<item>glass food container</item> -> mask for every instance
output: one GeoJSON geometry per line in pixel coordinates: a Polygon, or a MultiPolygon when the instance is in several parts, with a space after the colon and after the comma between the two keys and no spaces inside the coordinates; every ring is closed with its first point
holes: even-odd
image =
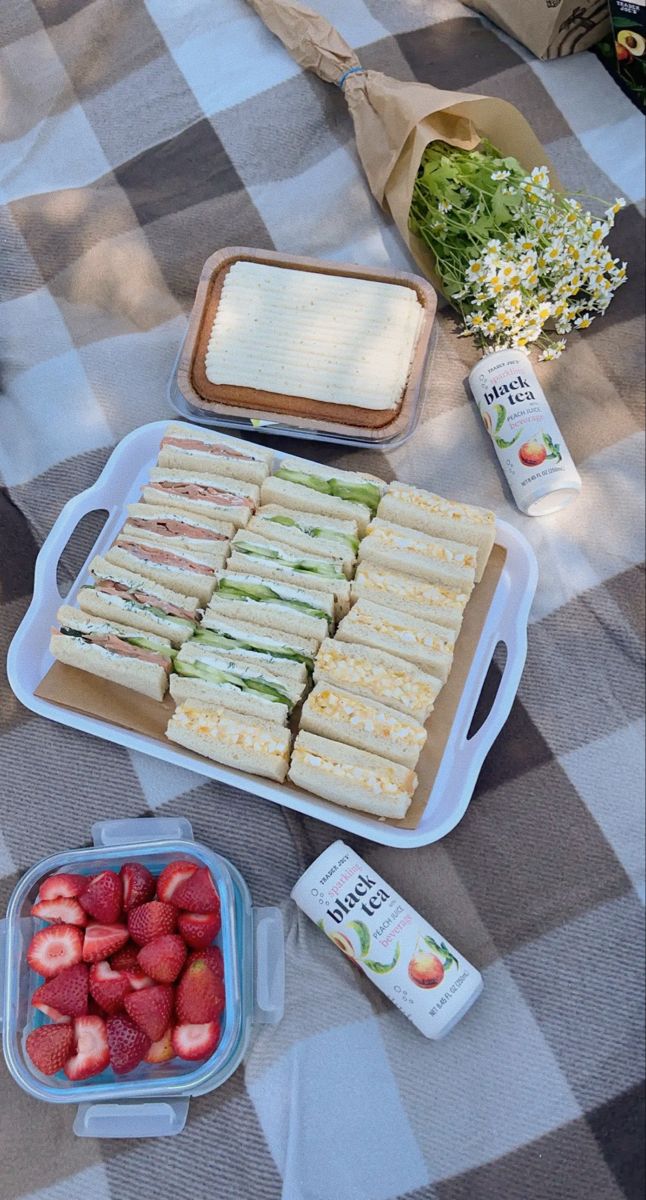
{"type": "Polygon", "coordinates": [[[141,818],[101,822],[92,826],[93,847],[56,854],[29,869],[12,892],[5,919],[0,924],[0,1013],[3,1029],[3,1051],[7,1066],[16,1083],[35,1098],[52,1103],[72,1103],[78,1105],[73,1132],[84,1137],[155,1137],[179,1134],[185,1125],[190,1097],[206,1094],[223,1084],[242,1062],[255,1024],[276,1024],[282,1017],[284,1002],[284,938],[282,918],[279,908],[253,906],[247,885],[234,864],[194,840],[190,822],[183,818],[141,818]],[[30,1002],[34,990],[42,980],[28,965],[26,954],[32,935],[47,924],[29,914],[43,878],[61,870],[90,875],[105,869],[119,870],[124,861],[141,861],[156,877],[173,859],[192,859],[210,870],[221,899],[221,929],[216,940],[222,951],[226,999],[220,1042],[208,1060],[194,1062],[178,1059],[155,1065],[142,1062],[125,1076],[116,1076],[110,1066],[100,1074],[80,1082],[70,1081],[62,1071],[50,1078],[38,1071],[25,1053],[25,1039],[32,1030],[47,1020],[30,1002]]]}

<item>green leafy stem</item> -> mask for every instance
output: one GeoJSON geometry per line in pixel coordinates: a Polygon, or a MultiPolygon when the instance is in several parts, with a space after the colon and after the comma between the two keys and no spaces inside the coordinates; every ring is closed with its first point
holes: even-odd
{"type": "Polygon", "coordinates": [[[371,938],[370,932],[367,926],[362,921],[351,921],[347,924],[356,932],[359,940],[360,952],[360,958],[364,965],[370,970],[379,974],[384,974],[393,970],[399,960],[400,954],[400,945],[396,942],[394,957],[390,963],[383,963],[372,960],[366,957],[370,950],[371,938]]]}
{"type": "Polygon", "coordinates": [[[551,459],[556,459],[557,463],[562,461],[562,455],[560,449],[560,444],[554,442],[548,433],[543,433],[543,440],[548,452],[547,457],[551,459]]]}
{"type": "Polygon", "coordinates": [[[428,947],[442,960],[443,965],[446,971],[452,964],[459,968],[458,960],[449,950],[444,942],[438,944],[430,935],[423,935],[423,940],[428,947]]]}

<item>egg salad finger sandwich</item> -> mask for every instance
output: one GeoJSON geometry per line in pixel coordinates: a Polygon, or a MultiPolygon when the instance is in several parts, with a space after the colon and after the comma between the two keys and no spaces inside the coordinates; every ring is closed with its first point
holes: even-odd
{"type": "Polygon", "coordinates": [[[334,628],[334,596],[254,575],[224,571],[220,575],[206,613],[206,617],[217,619],[221,616],[234,620],[238,619],[320,641],[334,628]]]}
{"type": "Polygon", "coordinates": [[[270,472],[273,459],[273,451],[218,432],[186,424],[172,423],[167,428],[162,440],[158,460],[159,466],[198,472],[213,472],[223,477],[231,477],[260,485],[270,472]]]}
{"type": "Polygon", "coordinates": [[[176,647],[193,635],[197,622],[198,598],[194,595],[183,595],[141,575],[132,573],[98,556],[91,561],[90,570],[95,582],[80,589],[77,599],[79,606],[84,612],[135,627],[139,630],[162,635],[176,647]]]}
{"type": "Polygon", "coordinates": [[[423,580],[418,577],[394,572],[370,562],[364,562],[359,565],[351,586],[351,599],[353,603],[360,599],[365,599],[388,608],[407,613],[453,630],[457,633],[460,629],[468,597],[467,593],[423,580]]]}
{"type": "Polygon", "coordinates": [[[275,721],[268,721],[240,714],[221,705],[187,699],[179,705],[168,724],[166,735],[172,741],[194,752],[227,766],[282,782],[287,774],[291,736],[290,731],[275,721]]]}
{"type": "Polygon", "coordinates": [[[143,486],[143,499],[147,504],[169,505],[201,516],[230,523],[237,528],[246,525],[259,499],[259,489],[257,485],[211,473],[155,467],[151,472],[149,482],[143,486]]]}
{"type": "Polygon", "coordinates": [[[202,604],[207,603],[214,589],[216,580],[216,564],[210,556],[197,551],[175,547],[171,550],[156,542],[151,542],[145,537],[120,533],[114,545],[105,554],[106,561],[155,581],[174,591],[184,594],[191,591],[202,604]]]}
{"type": "Polygon", "coordinates": [[[300,729],[380,755],[413,769],[428,737],[424,726],[413,718],[373,700],[366,699],[338,686],[319,682],[308,696],[301,711],[300,729]]]}
{"type": "Polygon", "coordinates": [[[300,732],[295,739],[288,776],[295,785],[342,806],[370,813],[375,816],[399,819],[405,816],[417,785],[417,777],[412,770],[382,757],[308,732],[300,732]]]}
{"type": "Polygon", "coordinates": [[[268,504],[262,506],[250,519],[247,529],[275,541],[281,542],[302,554],[313,554],[339,562],[347,578],[351,579],[359,545],[358,529],[356,520],[341,520],[333,517],[311,514],[301,514],[277,504],[268,504]]]}
{"type": "Polygon", "coordinates": [[[127,625],[91,616],[69,605],[63,605],[56,614],[61,629],[53,629],[49,647],[52,654],[60,662],[122,685],[155,700],[162,700],[168,688],[169,674],[175,652],[168,638],[139,631],[127,625]]]}
{"type": "Polygon", "coordinates": [[[315,661],[313,680],[338,685],[361,696],[372,699],[406,714],[424,724],[433,709],[435,699],[443,686],[442,680],[422,671],[414,664],[390,653],[364,645],[359,645],[328,638],[322,643],[315,661]]]}
{"type": "Polygon", "coordinates": [[[375,476],[323,466],[298,458],[285,458],[277,472],[263,482],[261,493],[262,505],[274,503],[302,513],[313,513],[357,521],[359,532],[363,534],[371,517],[375,515],[380,499],[388,487],[384,481],[375,476]]]}
{"type": "Polygon", "coordinates": [[[376,518],[370,524],[367,535],[360,544],[359,562],[369,562],[469,594],[474,587],[477,556],[477,547],[435,537],[376,518]]]}
{"type": "Polygon", "coordinates": [[[452,630],[373,603],[365,599],[360,599],[338,626],[336,640],[364,644],[387,652],[414,663],[445,682],[451,667],[456,634],[452,630]]]}
{"type": "Polygon", "coordinates": [[[294,706],[301,699],[306,684],[273,673],[270,668],[238,661],[211,647],[190,640],[176,655],[170,687],[171,695],[178,702],[188,699],[197,699],[220,704],[235,711],[285,723],[294,706]]]}
{"type": "Polygon", "coordinates": [[[496,528],[494,513],[481,507],[447,499],[415,486],[397,481],[390,484],[386,493],[380,502],[377,515],[390,523],[413,528],[432,536],[457,542],[477,548],[476,583],[481,579],[494,543],[496,528]]]}
{"type": "Polygon", "coordinates": [[[247,529],[238,531],[231,544],[231,553],[227,565],[229,571],[251,572],[259,576],[284,582],[332,595],[335,601],[335,612],[337,620],[348,611],[350,604],[350,585],[340,564],[336,561],[310,554],[306,555],[281,543],[274,542],[257,534],[249,533],[247,529]]]}
{"type": "Polygon", "coordinates": [[[319,643],[313,639],[304,638],[294,632],[286,633],[264,626],[243,621],[229,619],[208,610],[191,642],[213,647],[238,661],[272,668],[273,673],[288,676],[298,682],[307,684],[319,643]]]}

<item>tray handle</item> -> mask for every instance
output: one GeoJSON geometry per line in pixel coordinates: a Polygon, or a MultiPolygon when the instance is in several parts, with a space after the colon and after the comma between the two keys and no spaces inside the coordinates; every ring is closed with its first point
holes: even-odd
{"type": "Polygon", "coordinates": [[[73,1126],[75,1136],[97,1138],[141,1138],[175,1136],[184,1130],[188,1111],[188,1099],[171,1099],[162,1101],[85,1103],[79,1105],[73,1126]]]}
{"type": "Polygon", "coordinates": [[[194,840],[191,823],[185,818],[141,817],[102,821],[93,824],[90,828],[94,846],[115,846],[160,841],[194,840]]]}
{"type": "MultiPolygon", "coordinates": [[[[99,487],[102,476],[93,487],[71,498],[64,506],[54,524],[36,559],[34,578],[34,596],[38,596],[41,603],[57,605],[63,600],[56,581],[58,564],[81,519],[96,510],[108,510],[107,522],[118,511],[119,506],[108,500],[106,490],[99,487]]],[[[94,556],[94,548],[89,557],[94,556]]]]}
{"type": "Polygon", "coordinates": [[[253,907],[255,955],[254,1003],[254,1019],[256,1023],[274,1025],[280,1022],[284,1011],[285,985],[285,958],[283,917],[280,909],[273,907],[253,907]]]}

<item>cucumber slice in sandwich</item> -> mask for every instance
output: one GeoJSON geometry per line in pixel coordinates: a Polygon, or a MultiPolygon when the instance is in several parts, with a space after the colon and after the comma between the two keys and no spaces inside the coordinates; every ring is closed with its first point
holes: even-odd
{"type": "Polygon", "coordinates": [[[303,558],[299,559],[294,559],[286,552],[276,547],[263,545],[259,546],[251,542],[236,539],[232,544],[234,551],[251,557],[274,560],[282,562],[289,566],[292,570],[306,574],[313,574],[323,577],[345,581],[345,574],[335,563],[324,560],[303,558]]]}
{"type": "Polygon", "coordinates": [[[374,518],[381,498],[380,491],[376,485],[369,482],[354,482],[333,478],[328,478],[283,466],[274,474],[277,478],[312,489],[320,493],[336,497],[340,499],[366,505],[374,518]]]}
{"type": "MultiPolygon", "coordinates": [[[[130,636],[121,631],[118,634],[121,641],[125,641],[132,645],[161,655],[166,658],[173,660],[177,654],[177,650],[171,647],[159,642],[152,637],[146,636],[130,636]]],[[[68,627],[61,627],[60,634],[75,637],[82,639],[87,638],[87,631],[80,630],[68,627]]]]}
{"type": "Polygon", "coordinates": [[[259,678],[250,678],[196,661],[188,662],[177,659],[174,665],[175,672],[185,677],[201,679],[206,682],[231,685],[242,691],[249,691],[257,693],[276,703],[286,705],[290,713],[293,706],[291,700],[280,688],[277,683],[272,682],[259,678]]]}
{"type": "Polygon", "coordinates": [[[289,660],[304,664],[311,673],[313,669],[313,658],[288,646],[272,647],[268,652],[267,646],[250,638],[244,639],[202,628],[197,631],[193,641],[227,650],[245,650],[265,654],[270,652],[273,658],[289,660]]]}
{"type": "Polygon", "coordinates": [[[313,617],[324,619],[330,628],[332,624],[332,618],[326,612],[312,604],[292,598],[285,598],[269,586],[242,581],[238,584],[231,576],[219,580],[216,586],[216,593],[228,598],[236,600],[251,600],[259,602],[269,602],[276,599],[284,606],[289,607],[313,617]]]}
{"type": "Polygon", "coordinates": [[[302,530],[306,534],[315,538],[323,538],[327,540],[336,540],[347,546],[355,555],[358,551],[360,542],[358,537],[330,528],[324,528],[306,525],[282,514],[278,514],[263,518],[277,524],[302,530]]]}

